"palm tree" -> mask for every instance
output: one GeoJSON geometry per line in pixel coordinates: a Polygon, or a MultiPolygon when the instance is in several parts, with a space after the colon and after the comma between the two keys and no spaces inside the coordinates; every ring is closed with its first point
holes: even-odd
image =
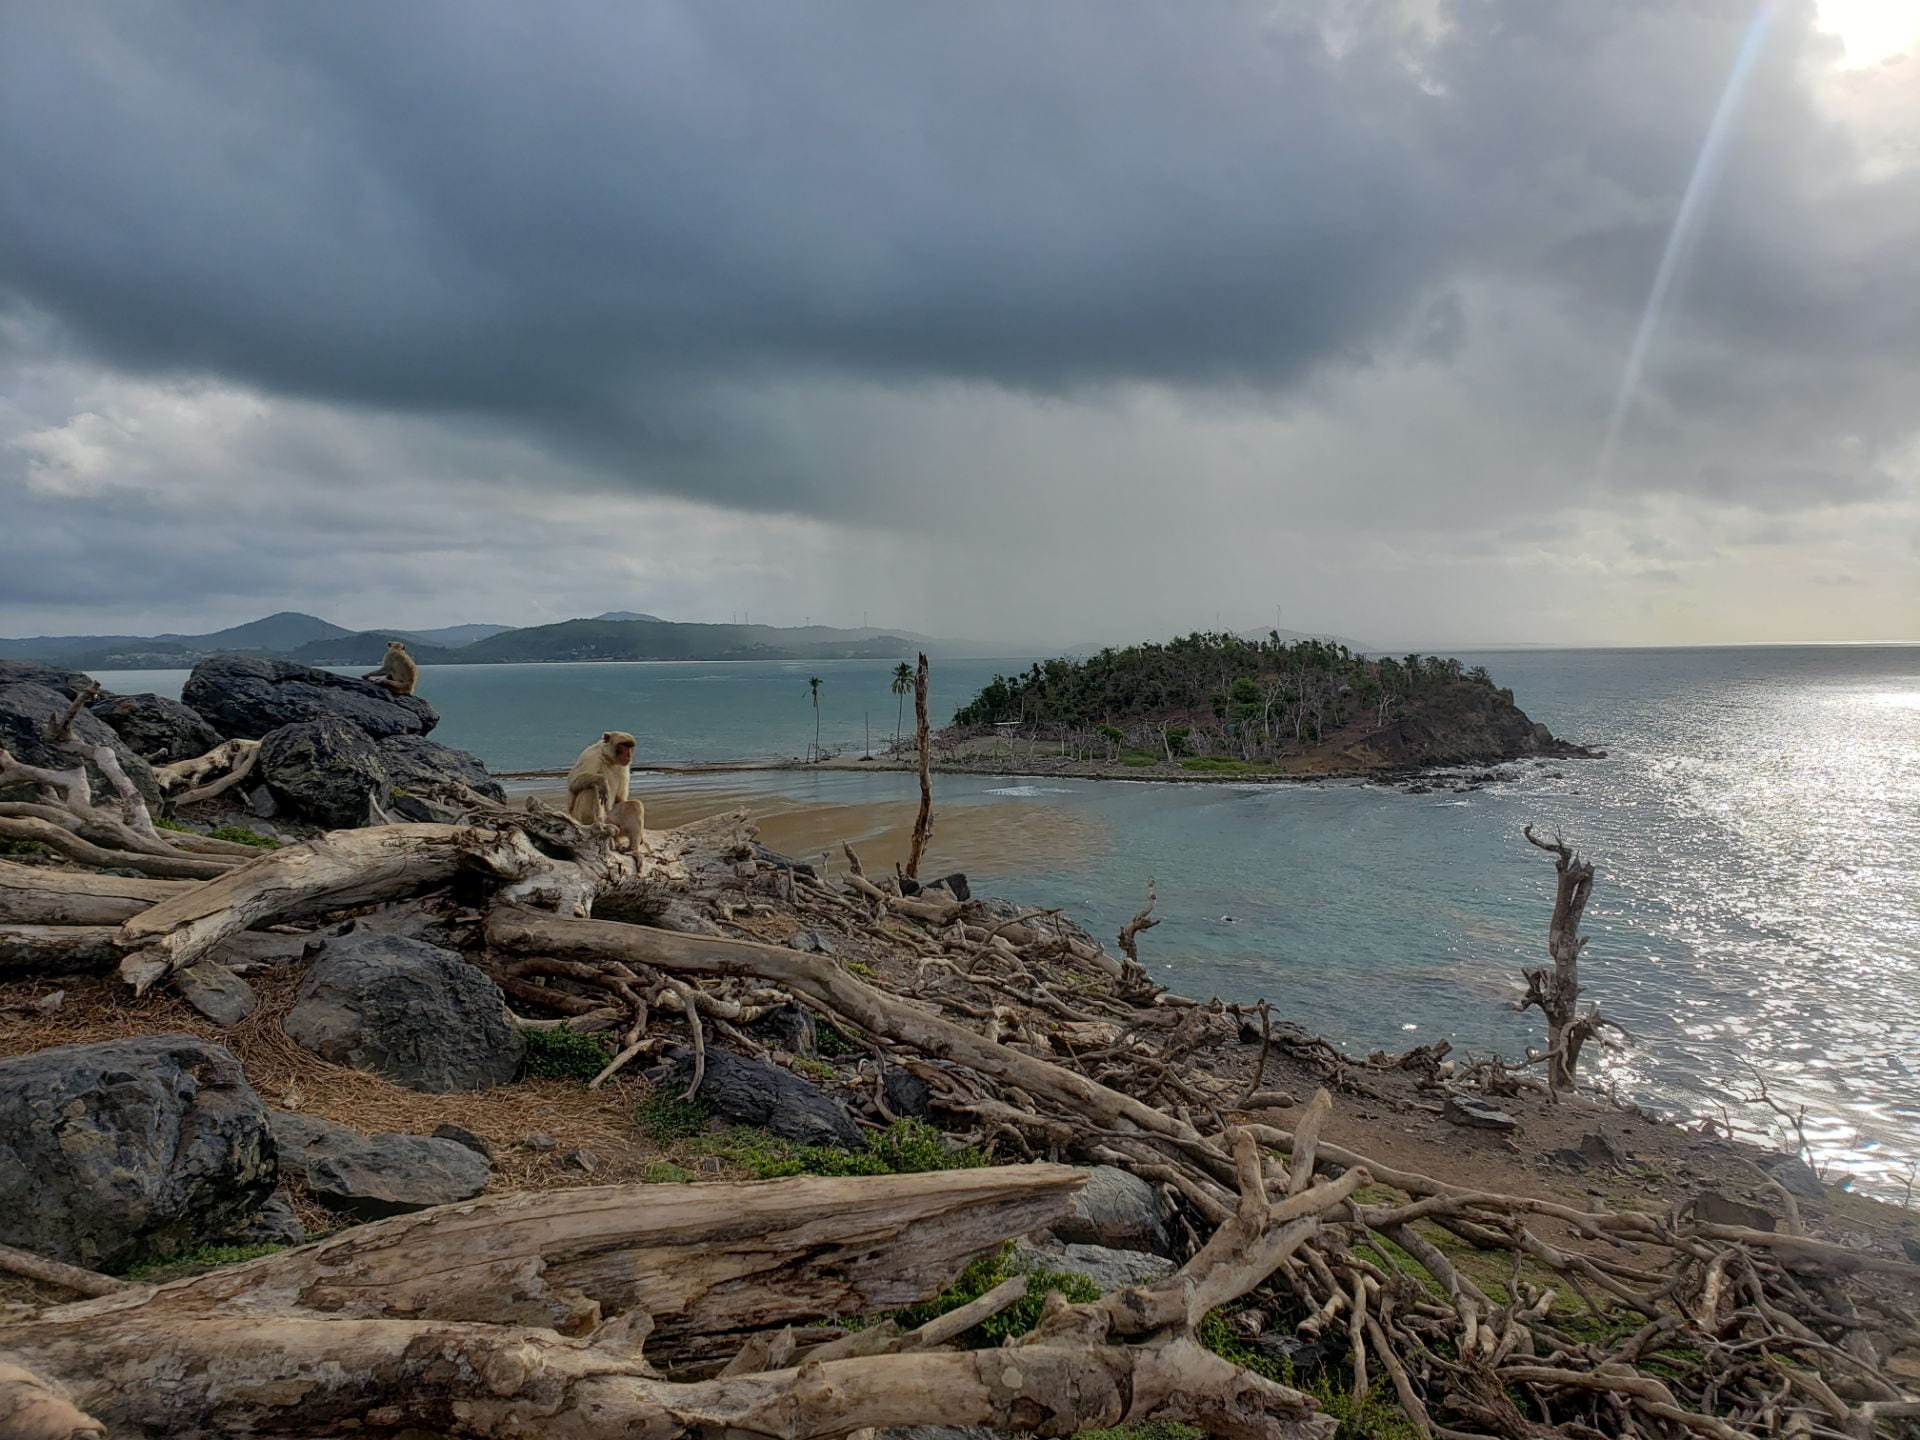
{"type": "Polygon", "coordinates": [[[819,676],[809,677],[808,684],[812,703],[816,713],[816,735],[814,745],[814,757],[817,762],[820,756],[820,722],[819,693],[822,682],[819,676]]]}
{"type": "Polygon", "coordinates": [[[901,729],[903,724],[904,698],[913,691],[914,679],[913,671],[907,663],[903,661],[897,665],[892,677],[891,690],[898,698],[895,739],[895,752],[899,747],[901,729]]]}

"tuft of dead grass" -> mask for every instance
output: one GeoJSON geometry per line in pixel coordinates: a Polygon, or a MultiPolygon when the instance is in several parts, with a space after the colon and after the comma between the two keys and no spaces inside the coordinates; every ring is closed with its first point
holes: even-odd
{"type": "MultiPolygon", "coordinates": [[[[495,1153],[489,1190],[542,1190],[640,1179],[665,1153],[634,1124],[632,1111],[650,1087],[639,1077],[616,1077],[594,1092],[572,1081],[529,1079],[490,1091],[422,1094],[369,1074],[329,1063],[291,1041],[280,1028],[300,978],[299,967],[289,965],[247,976],[262,1003],[248,1019],[233,1027],[217,1026],[172,994],[154,992],[136,998],[114,977],[0,983],[0,1059],[55,1046],[169,1033],[187,1033],[224,1045],[234,1053],[255,1090],[269,1106],[298,1110],[369,1133],[389,1131],[429,1135],[439,1124],[458,1124],[488,1140],[495,1153]],[[29,1008],[33,1000],[57,988],[67,992],[61,1010],[43,1017],[29,1008]],[[581,1147],[592,1152],[598,1164],[590,1174],[563,1158],[581,1147]],[[552,1151],[530,1151],[519,1142],[537,1131],[555,1139],[552,1151]]],[[[303,1216],[311,1225],[321,1212],[303,1216]]]]}

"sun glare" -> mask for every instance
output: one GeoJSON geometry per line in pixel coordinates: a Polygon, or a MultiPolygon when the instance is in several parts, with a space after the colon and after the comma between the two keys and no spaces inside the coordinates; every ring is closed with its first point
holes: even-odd
{"type": "Polygon", "coordinates": [[[1817,0],[1817,27],[1840,40],[1845,48],[1845,64],[1849,69],[1876,65],[1895,57],[1914,54],[1916,40],[1920,40],[1920,0],[1817,0]]]}

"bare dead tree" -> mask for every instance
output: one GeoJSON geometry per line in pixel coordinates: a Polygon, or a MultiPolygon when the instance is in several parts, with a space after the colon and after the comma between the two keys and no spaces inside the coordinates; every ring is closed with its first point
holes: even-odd
{"type": "Polygon", "coordinates": [[[917,880],[921,860],[931,831],[930,751],[928,713],[928,657],[920,652],[914,678],[919,786],[920,793],[919,806],[913,830],[910,853],[905,872],[907,876],[917,880]]]}
{"type": "Polygon", "coordinates": [[[1558,836],[1543,841],[1528,824],[1522,832],[1531,844],[1554,855],[1557,875],[1556,895],[1549,927],[1548,948],[1553,968],[1523,971],[1529,986],[1519,1008],[1539,1007],[1548,1023],[1548,1050],[1546,1055],[1549,1083],[1553,1090],[1573,1090],[1583,1045],[1599,1030],[1610,1025],[1594,1006],[1584,1015],[1579,1013],[1578,957],[1588,941],[1579,935],[1579,927],[1592,890],[1595,869],[1558,836]]]}

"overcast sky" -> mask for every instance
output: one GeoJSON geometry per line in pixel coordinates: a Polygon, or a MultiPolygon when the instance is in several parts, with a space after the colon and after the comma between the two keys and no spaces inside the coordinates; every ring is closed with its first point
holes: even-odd
{"type": "Polygon", "coordinates": [[[208,629],[291,607],[356,627],[540,622],[621,607],[686,619],[895,624],[940,633],[1069,642],[1273,622],[1395,643],[1920,639],[1920,67],[1912,0],[1432,0],[687,3],[127,4],[16,0],[0,8],[0,634],[208,629]]]}

